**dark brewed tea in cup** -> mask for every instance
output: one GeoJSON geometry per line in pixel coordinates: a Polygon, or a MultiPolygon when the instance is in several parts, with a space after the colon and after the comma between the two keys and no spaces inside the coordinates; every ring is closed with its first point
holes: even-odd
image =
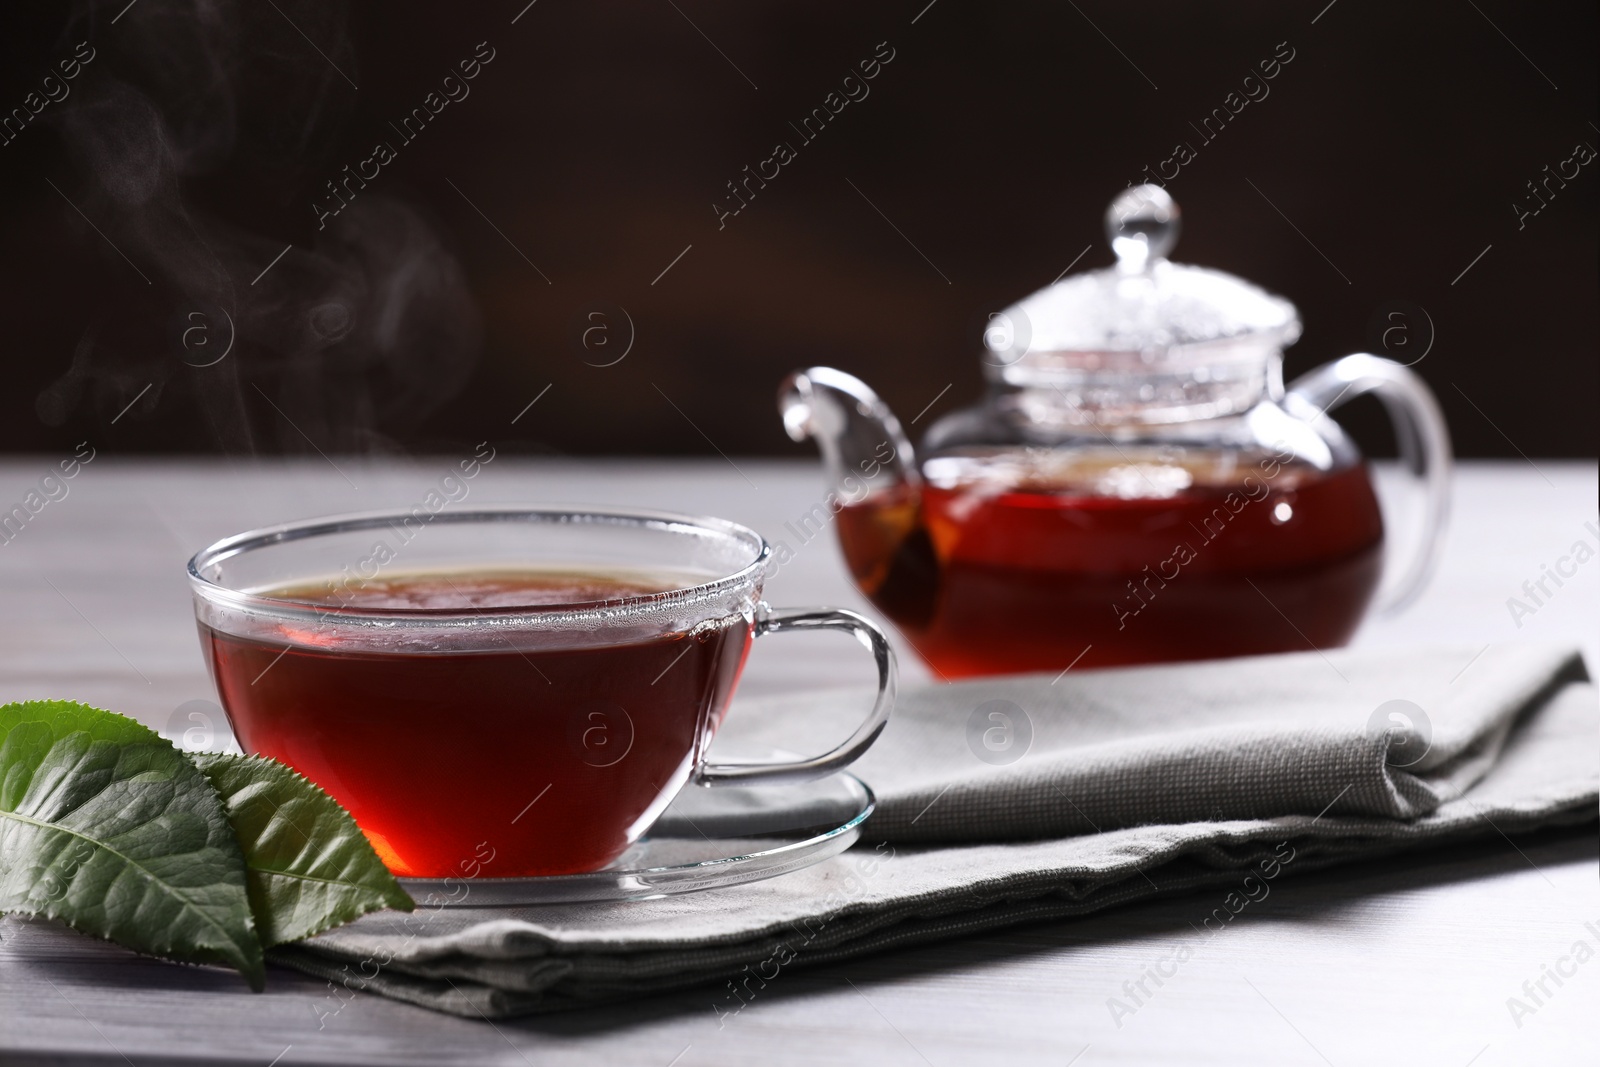
{"type": "MultiPolygon", "coordinates": [[[[341,647],[333,626],[283,627],[281,640],[235,636],[201,624],[202,641],[224,706],[244,750],[280,759],[326,790],[350,811],[384,861],[396,874],[420,877],[551,875],[596,870],[620,856],[690,777],[734,690],[752,638],[753,620],[738,614],[679,633],[574,647],[537,634],[507,635],[501,646],[465,651],[341,647]]],[[[548,569],[406,573],[337,587],[306,585],[278,588],[259,595],[322,608],[326,621],[398,609],[425,616],[606,603],[691,587],[704,577],[670,572],[548,569]]]]}
{"type": "MultiPolygon", "coordinates": [[[[893,707],[896,662],[888,640],[872,622],[844,609],[771,607],[761,597],[772,549],[756,531],[722,519],[618,508],[503,505],[419,514],[420,508],[308,519],[226,537],[194,555],[187,569],[204,654],[235,734],[245,750],[281,760],[324,788],[349,810],[386,863],[398,874],[425,880],[578,875],[610,867],[642,837],[685,785],[742,787],[819,780],[843,770],[877,740],[893,707]],[[754,638],[820,629],[848,634],[872,658],[879,684],[855,732],[831,749],[811,757],[716,760],[708,756],[754,638]]],[[[643,875],[616,875],[637,888],[643,875]]]]}

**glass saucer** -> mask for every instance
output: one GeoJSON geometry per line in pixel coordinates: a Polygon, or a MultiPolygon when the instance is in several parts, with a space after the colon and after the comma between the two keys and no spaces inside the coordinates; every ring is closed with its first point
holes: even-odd
{"type": "Polygon", "coordinates": [[[860,827],[876,805],[872,791],[855,776],[842,772],[817,781],[788,785],[685,787],[647,834],[610,866],[599,871],[557,876],[502,878],[397,879],[419,904],[430,906],[489,907],[651,899],[762,880],[808,867],[847,850],[860,837],[860,827]]]}

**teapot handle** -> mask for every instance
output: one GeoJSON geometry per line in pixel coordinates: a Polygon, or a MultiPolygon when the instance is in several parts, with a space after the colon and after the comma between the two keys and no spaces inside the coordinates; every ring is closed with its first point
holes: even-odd
{"type": "Polygon", "coordinates": [[[1449,434],[1439,406],[1423,380],[1405,365],[1364,352],[1340,358],[1300,377],[1289,386],[1284,405],[1289,412],[1315,425],[1344,402],[1370,392],[1378,394],[1393,422],[1403,465],[1413,476],[1424,494],[1423,526],[1416,550],[1380,597],[1378,612],[1391,615],[1410,605],[1425,588],[1437,563],[1450,506],[1452,457],[1449,434]]]}

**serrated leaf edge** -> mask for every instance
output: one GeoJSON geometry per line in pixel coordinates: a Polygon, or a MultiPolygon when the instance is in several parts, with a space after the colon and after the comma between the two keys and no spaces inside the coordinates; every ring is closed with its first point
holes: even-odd
{"type": "MultiPolygon", "coordinates": [[[[170,892],[207,925],[223,934],[227,944],[236,944],[230,933],[187,895],[117,849],[70,829],[42,822],[11,811],[0,809],[0,817],[34,826],[46,831],[61,833],[116,856],[149,880],[170,892]]],[[[43,698],[10,702],[0,705],[0,710],[33,704],[60,704],[114,717],[134,725],[150,735],[149,743],[167,743],[193,768],[216,799],[226,820],[227,803],[205,773],[186,752],[137,719],[81,701],[58,698],[43,698]]],[[[248,896],[244,925],[256,950],[255,956],[244,961],[250,966],[238,969],[253,991],[261,992],[265,985],[264,957],[265,952],[253,913],[248,909],[248,896]]],[[[125,945],[111,936],[81,927],[69,917],[50,910],[21,907],[12,909],[11,913],[41,918],[61,923],[78,932],[105,942],[119,945],[138,955],[153,955],[140,949],[125,945]]],[[[234,970],[233,964],[214,951],[209,959],[181,959],[174,955],[158,954],[153,956],[172,963],[191,964],[210,963],[234,970]]],[[[245,873],[249,870],[235,836],[233,840],[245,873]]]]}
{"type": "MultiPolygon", "coordinates": [[[[363,904],[351,919],[329,923],[320,929],[290,941],[279,942],[270,946],[266,945],[258,928],[255,933],[265,949],[298,942],[328,931],[366,914],[386,909],[408,912],[415,911],[415,901],[390,875],[391,885],[380,888],[253,866],[246,857],[245,872],[288,881],[301,881],[337,887],[355,887],[381,894],[383,902],[367,906],[363,904]]],[[[345,806],[319,785],[288,764],[258,754],[207,752],[187,754],[202,775],[210,777],[201,762],[194,759],[195,756],[204,756],[220,762],[224,760],[279,769],[292,779],[307,786],[323,798],[354,825],[367,849],[371,848],[354,817],[345,806]]],[[[229,811],[230,797],[221,797],[225,814],[229,811]]]]}

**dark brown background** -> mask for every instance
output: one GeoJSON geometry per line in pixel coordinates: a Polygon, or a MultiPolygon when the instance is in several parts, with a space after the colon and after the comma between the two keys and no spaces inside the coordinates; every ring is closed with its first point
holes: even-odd
{"type": "MultiPolygon", "coordinates": [[[[783,437],[772,394],[786,370],[823,361],[862,375],[907,419],[950,386],[927,420],[979,395],[977,347],[983,317],[1055,278],[1088,245],[1078,269],[1109,262],[1099,220],[1109,197],[1185,139],[1200,150],[1169,187],[1186,214],[1177,258],[1228,269],[1295,300],[1307,329],[1288,357],[1290,374],[1379,341],[1372,320],[1401,299],[1424,308],[1437,336],[1419,370],[1438,393],[1463,456],[1587,456],[1596,454],[1596,164],[1590,165],[1519,231],[1512,203],[1581,141],[1596,145],[1595,6],[1339,1],[1173,5],[915,0],[883,4],[540,0],[511,25],[526,0],[479,4],[165,1],[110,2],[7,4],[0,108],[11,109],[83,38],[99,52],[71,89],[0,151],[6,345],[0,449],[57,452],[87,437],[111,452],[451,451],[486,437],[515,451],[577,453],[803,453],[783,437]],[[399,156],[323,234],[312,207],[323,184],[382,138],[399,156]],[[896,56],[814,143],[801,146],[790,128],[884,40],[896,56]],[[496,57],[412,144],[388,129],[485,40],[496,57]],[[1192,127],[1285,40],[1296,57],[1214,142],[1202,145],[1192,127]],[[711,204],[783,139],[799,156],[720,232],[711,204]],[[225,315],[235,322],[236,344],[222,363],[198,369],[226,341],[225,315]],[[622,308],[637,333],[626,359],[604,368],[628,339],[622,308]],[[289,243],[295,247],[254,286],[250,281],[289,243]]],[[[1356,402],[1346,421],[1378,453],[1389,444],[1375,402],[1356,402]]],[[[1428,327],[1413,315],[1403,359],[1420,350],[1428,327]]]]}

